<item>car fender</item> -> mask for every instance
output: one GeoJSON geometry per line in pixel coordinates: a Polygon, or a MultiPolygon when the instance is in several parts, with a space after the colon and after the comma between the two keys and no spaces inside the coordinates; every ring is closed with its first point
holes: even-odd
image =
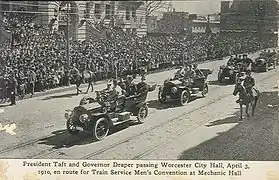
{"type": "Polygon", "coordinates": [[[145,100],[144,102],[140,102],[136,104],[136,107],[139,108],[142,106],[147,104],[147,102],[145,100]]]}
{"type": "Polygon", "coordinates": [[[113,124],[111,120],[107,114],[101,113],[95,113],[91,115],[90,118],[90,122],[93,123],[97,121],[97,120],[101,118],[105,118],[109,120],[110,127],[111,126],[113,126],[113,124]]]}

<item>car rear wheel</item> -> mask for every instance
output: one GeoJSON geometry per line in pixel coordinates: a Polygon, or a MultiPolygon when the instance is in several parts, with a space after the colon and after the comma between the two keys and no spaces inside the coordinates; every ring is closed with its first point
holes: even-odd
{"type": "Polygon", "coordinates": [[[93,130],[92,134],[94,139],[99,141],[103,139],[108,135],[109,131],[109,122],[107,118],[99,118],[93,125],[93,130]]]}
{"type": "Polygon", "coordinates": [[[160,90],[159,89],[158,95],[158,99],[160,103],[165,103],[166,101],[166,96],[162,94],[164,93],[160,90]]]}
{"type": "Polygon", "coordinates": [[[185,105],[189,102],[190,96],[190,95],[189,91],[186,90],[182,92],[181,95],[180,99],[180,103],[183,107],[185,105]]]}
{"type": "Polygon", "coordinates": [[[78,133],[77,126],[70,120],[72,119],[68,119],[66,123],[67,130],[70,134],[75,135],[78,133]]]}
{"type": "Polygon", "coordinates": [[[146,104],[140,107],[138,112],[137,119],[139,123],[144,123],[144,122],[146,119],[148,115],[148,107],[146,104]]]}

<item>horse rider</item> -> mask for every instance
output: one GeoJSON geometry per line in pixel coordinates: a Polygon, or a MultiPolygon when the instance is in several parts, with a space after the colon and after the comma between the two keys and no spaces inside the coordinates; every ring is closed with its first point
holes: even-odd
{"type": "Polygon", "coordinates": [[[82,76],[78,69],[76,67],[74,63],[72,71],[73,72],[73,76],[75,81],[77,93],[77,95],[81,92],[82,92],[79,88],[82,82],[82,76]]]}
{"type": "MultiPolygon", "coordinates": [[[[236,85],[241,85],[243,79],[241,77],[240,73],[238,73],[236,79],[236,85]]],[[[241,101],[240,96],[239,98],[236,102],[236,103],[240,103],[240,99],[241,101]]]]}
{"type": "Polygon", "coordinates": [[[246,90],[246,92],[251,98],[253,94],[252,93],[252,89],[255,85],[255,80],[251,75],[251,69],[248,69],[246,72],[246,76],[244,80],[243,85],[246,90]]]}

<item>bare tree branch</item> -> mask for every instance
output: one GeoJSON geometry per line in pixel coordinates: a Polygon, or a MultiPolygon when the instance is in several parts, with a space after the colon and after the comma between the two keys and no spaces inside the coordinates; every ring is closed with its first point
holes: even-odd
{"type": "Polygon", "coordinates": [[[154,0],[150,1],[146,1],[147,10],[146,15],[147,16],[151,15],[154,12],[159,9],[167,9],[168,7],[167,8],[168,3],[166,1],[160,0],[154,0]]]}

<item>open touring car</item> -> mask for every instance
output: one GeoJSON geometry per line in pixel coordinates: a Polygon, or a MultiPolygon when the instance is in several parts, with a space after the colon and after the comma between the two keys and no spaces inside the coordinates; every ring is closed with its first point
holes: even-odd
{"type": "Polygon", "coordinates": [[[206,81],[207,80],[207,76],[212,73],[212,71],[208,69],[200,69],[204,75],[193,79],[193,81],[192,82],[190,78],[186,80],[177,78],[165,80],[163,85],[159,87],[158,98],[159,102],[164,103],[168,100],[166,99],[172,99],[179,100],[179,101],[182,106],[187,104],[189,101],[191,97],[197,97],[200,93],[204,98],[208,92],[208,85],[206,81]]]}
{"type": "Polygon", "coordinates": [[[148,90],[138,96],[134,97],[126,97],[123,95],[119,95],[116,101],[109,102],[106,98],[106,94],[102,92],[97,92],[97,98],[95,99],[91,98],[87,99],[83,99],[79,106],[75,107],[72,111],[66,110],[65,117],[67,121],[66,125],[67,129],[70,134],[76,134],[80,131],[83,131],[92,135],[94,139],[99,140],[104,139],[112,128],[120,124],[122,124],[132,120],[132,116],[135,116],[138,122],[143,123],[148,116],[148,107],[146,101],[148,92],[155,90],[156,84],[152,85],[148,85],[148,90]]]}

